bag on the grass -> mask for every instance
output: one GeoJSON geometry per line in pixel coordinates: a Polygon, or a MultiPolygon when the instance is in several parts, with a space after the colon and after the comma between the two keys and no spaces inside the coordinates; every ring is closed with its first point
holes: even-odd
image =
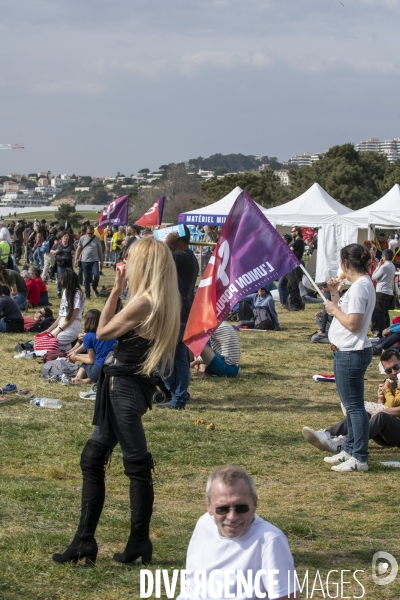
{"type": "Polygon", "coordinates": [[[59,358],[67,357],[67,353],[63,351],[59,350],[50,350],[52,351],[48,351],[44,354],[42,358],[44,363],[55,360],[59,358]]]}
{"type": "Polygon", "coordinates": [[[103,285],[101,289],[99,291],[99,296],[102,297],[108,298],[113,288],[113,286],[107,286],[107,287],[103,285]]]}
{"type": "Polygon", "coordinates": [[[274,330],[275,328],[270,312],[266,306],[260,306],[262,307],[257,307],[253,309],[254,314],[255,318],[254,325],[254,329],[270,330],[274,330]]]}
{"type": "Polygon", "coordinates": [[[75,376],[79,368],[77,364],[73,364],[68,362],[64,357],[59,359],[46,362],[42,369],[42,376],[47,378],[48,377],[60,377],[65,374],[71,377],[75,376]]]}
{"type": "Polygon", "coordinates": [[[46,331],[35,335],[34,342],[34,350],[58,350],[59,346],[59,342],[57,338],[52,334],[46,331]]]}

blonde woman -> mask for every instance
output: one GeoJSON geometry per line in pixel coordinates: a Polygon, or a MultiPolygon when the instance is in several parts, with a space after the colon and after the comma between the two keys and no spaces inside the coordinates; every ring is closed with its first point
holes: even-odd
{"type": "Polygon", "coordinates": [[[154,499],[151,474],[152,458],[147,448],[141,417],[151,405],[154,390],[153,377],[158,364],[163,372],[171,371],[180,325],[180,301],[175,264],[168,246],[151,238],[139,241],[131,246],[126,266],[117,270],[114,287],[101,314],[96,336],[101,340],[118,339],[112,359],[104,365],[98,384],[94,420],[95,428],[82,453],[81,462],[83,482],[81,516],[76,535],[65,553],[53,555],[53,560],[58,563],[75,562],[86,557],[86,565],[94,564],[97,554],[97,545],[94,535],[102,510],[105,496],[105,465],[117,443],[121,446],[125,471],[130,481],[131,532],[124,553],[114,554],[114,560],[121,563],[131,563],[141,556],[143,565],[151,560],[152,544],[149,538],[149,527],[154,499]],[[129,288],[129,300],[124,309],[116,314],[117,302],[127,283],[129,288]]]}

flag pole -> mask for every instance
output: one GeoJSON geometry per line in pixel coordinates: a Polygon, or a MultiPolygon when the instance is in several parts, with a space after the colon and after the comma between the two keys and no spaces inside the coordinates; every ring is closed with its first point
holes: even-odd
{"type": "Polygon", "coordinates": [[[316,284],[311,276],[305,268],[304,265],[300,264],[300,266],[302,270],[313,286],[317,292],[324,302],[328,299],[326,298],[325,298],[320,290],[316,284]]]}

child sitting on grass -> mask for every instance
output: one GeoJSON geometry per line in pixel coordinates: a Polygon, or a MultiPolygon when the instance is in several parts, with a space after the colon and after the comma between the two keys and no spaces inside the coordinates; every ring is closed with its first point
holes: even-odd
{"type": "Polygon", "coordinates": [[[73,363],[80,362],[82,363],[78,371],[76,376],[72,379],[72,383],[77,384],[97,383],[100,375],[101,369],[107,356],[112,350],[117,339],[102,341],[97,339],[96,334],[101,312],[96,309],[91,309],[86,314],[84,320],[84,334],[79,334],[78,341],[75,347],[67,353],[68,360],[73,363]],[[80,353],[87,350],[87,354],[80,353]]]}

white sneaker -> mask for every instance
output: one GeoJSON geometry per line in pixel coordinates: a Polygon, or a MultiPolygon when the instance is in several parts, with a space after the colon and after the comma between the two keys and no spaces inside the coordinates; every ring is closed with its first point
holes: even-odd
{"type": "Polygon", "coordinates": [[[73,384],[70,377],[64,373],[61,377],[61,384],[67,386],[72,386],[73,384]]]}
{"type": "Polygon", "coordinates": [[[90,390],[87,392],[81,392],[79,393],[79,397],[82,399],[92,400],[96,400],[96,393],[90,390]]]}
{"type": "Polygon", "coordinates": [[[333,446],[336,453],[340,453],[344,448],[347,440],[347,436],[339,436],[335,437],[331,437],[331,439],[330,440],[333,446]]]}
{"type": "Polygon", "coordinates": [[[352,456],[343,450],[341,452],[333,456],[324,458],[324,461],[328,463],[342,463],[352,458],[352,456]]]}
{"type": "Polygon", "coordinates": [[[351,456],[349,459],[342,463],[331,467],[331,470],[338,472],[365,471],[368,471],[368,462],[362,462],[351,456]]]}
{"type": "Polygon", "coordinates": [[[15,359],[29,359],[31,360],[36,358],[36,354],[34,352],[30,352],[25,350],[19,354],[14,356],[15,359]]]}
{"type": "Polygon", "coordinates": [[[303,427],[302,432],[304,439],[311,444],[320,450],[324,451],[333,452],[337,451],[333,443],[332,444],[332,439],[337,439],[331,437],[327,430],[322,430],[316,431],[309,427],[303,427]]]}

